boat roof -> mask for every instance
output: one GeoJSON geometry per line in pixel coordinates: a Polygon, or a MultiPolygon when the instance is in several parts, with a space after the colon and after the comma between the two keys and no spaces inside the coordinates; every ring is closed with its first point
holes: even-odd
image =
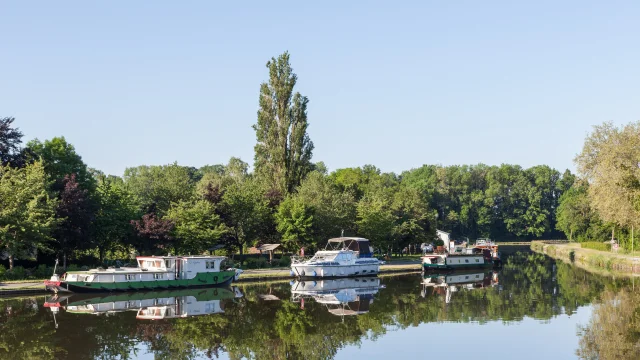
{"type": "Polygon", "coordinates": [[[332,238],[328,240],[328,242],[333,243],[337,243],[346,241],[350,240],[359,241],[369,241],[369,240],[365,238],[355,237],[339,237],[337,238],[332,238]]]}

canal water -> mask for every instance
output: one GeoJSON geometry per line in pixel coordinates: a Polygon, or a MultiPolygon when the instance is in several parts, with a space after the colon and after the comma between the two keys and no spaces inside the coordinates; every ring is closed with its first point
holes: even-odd
{"type": "Polygon", "coordinates": [[[633,280],[599,276],[539,254],[523,251],[507,255],[503,269],[423,276],[419,273],[386,277],[298,283],[287,281],[256,285],[240,285],[234,288],[64,297],[39,296],[0,300],[0,359],[360,359],[446,358],[451,359],[637,359],[639,354],[640,324],[640,299],[633,280]]]}

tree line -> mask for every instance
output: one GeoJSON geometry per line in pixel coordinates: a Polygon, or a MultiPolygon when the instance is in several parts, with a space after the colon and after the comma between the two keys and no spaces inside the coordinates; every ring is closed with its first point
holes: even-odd
{"type": "Polygon", "coordinates": [[[36,253],[61,259],[65,266],[68,259],[94,258],[98,262],[114,258],[128,258],[131,254],[202,253],[219,244],[230,253],[242,252],[258,243],[281,243],[286,251],[296,252],[303,246],[313,250],[324,246],[327,239],[341,234],[367,237],[376,248],[388,252],[398,251],[408,245],[434,240],[436,228],[447,231],[459,238],[527,239],[560,236],[557,214],[561,198],[574,188],[575,176],[568,171],[562,173],[545,165],[525,169],[517,165],[488,166],[483,164],[455,166],[426,165],[397,174],[383,172],[373,165],[329,171],[323,162],[312,162],[313,143],[308,136],[308,98],[293,90],[298,79],[291,67],[287,52],[267,62],[268,80],[261,84],[257,117],[255,155],[252,172],[247,162],[233,156],[226,164],[207,165],[199,168],[175,164],[128,167],[122,176],[108,175],[85,164],[73,146],[62,136],[43,141],[35,139],[23,144],[23,135],[10,116],[0,120],[0,248],[12,268],[15,258],[27,258],[36,253]]]}

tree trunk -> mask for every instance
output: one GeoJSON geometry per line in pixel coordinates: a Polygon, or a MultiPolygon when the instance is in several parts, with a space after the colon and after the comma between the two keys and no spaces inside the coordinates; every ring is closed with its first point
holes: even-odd
{"type": "Polygon", "coordinates": [[[14,266],[14,258],[12,254],[10,254],[9,257],[9,270],[12,270],[14,266]]]}
{"type": "Polygon", "coordinates": [[[63,252],[63,269],[65,269],[65,271],[67,267],[66,263],[67,265],[67,259],[66,252],[63,252]]]}
{"type": "Polygon", "coordinates": [[[104,254],[105,252],[103,247],[99,247],[99,258],[101,265],[104,261],[104,254]]]}
{"type": "Polygon", "coordinates": [[[631,251],[633,254],[634,248],[634,227],[632,224],[631,235],[631,251]]]}
{"type": "Polygon", "coordinates": [[[573,230],[572,228],[570,232],[570,237],[569,241],[572,242],[572,238],[573,230]]]}

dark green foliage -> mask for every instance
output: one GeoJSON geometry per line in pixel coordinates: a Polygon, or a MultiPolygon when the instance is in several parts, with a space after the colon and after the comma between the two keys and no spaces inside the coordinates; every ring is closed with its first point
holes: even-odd
{"type": "Polygon", "coordinates": [[[289,267],[291,264],[291,258],[288,256],[284,256],[279,259],[278,266],[283,267],[289,267]]]}
{"type": "Polygon", "coordinates": [[[439,239],[435,241],[434,244],[436,246],[444,246],[444,241],[440,239],[439,239]]]}
{"type": "Polygon", "coordinates": [[[24,152],[21,150],[20,146],[22,142],[23,133],[17,128],[13,128],[12,124],[16,119],[12,117],[6,117],[4,118],[0,118],[0,166],[9,165],[16,167],[20,167],[24,166],[24,152]]]}
{"type": "Polygon", "coordinates": [[[14,268],[6,271],[4,275],[5,279],[10,280],[20,280],[27,279],[28,277],[28,273],[24,267],[20,266],[15,266],[14,268]]]}
{"type": "Polygon", "coordinates": [[[268,262],[266,258],[262,257],[257,257],[259,258],[248,258],[244,261],[245,267],[245,268],[250,269],[258,269],[268,267],[268,262]]]}

